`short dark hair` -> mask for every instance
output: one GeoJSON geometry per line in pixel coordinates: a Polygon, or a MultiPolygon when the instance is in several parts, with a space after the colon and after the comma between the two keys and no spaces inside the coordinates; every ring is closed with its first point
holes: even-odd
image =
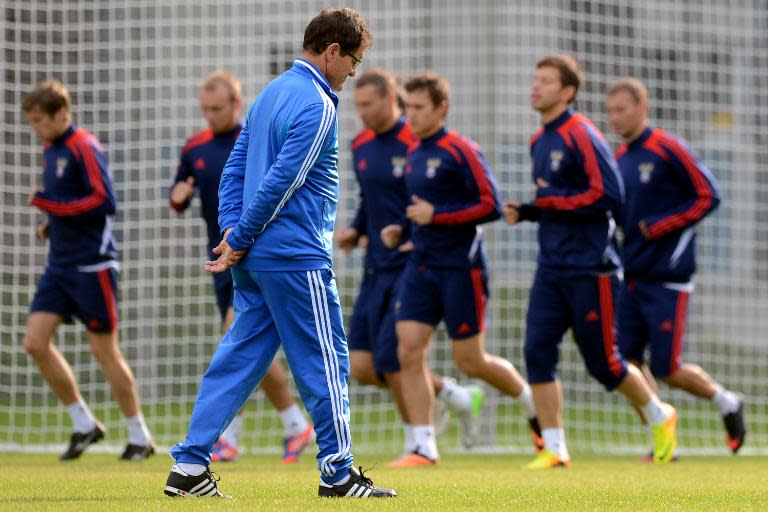
{"type": "Polygon", "coordinates": [[[544,67],[551,67],[555,68],[559,71],[561,87],[573,86],[575,90],[574,94],[569,103],[574,102],[579,89],[583,84],[585,80],[583,75],[577,62],[573,57],[565,54],[554,54],[545,57],[538,61],[537,65],[537,69],[544,67]]]}
{"type": "Polygon", "coordinates": [[[446,79],[437,73],[431,72],[421,73],[408,79],[405,84],[405,89],[408,93],[421,89],[426,89],[435,108],[444,101],[450,103],[451,90],[450,85],[446,79]]]}
{"type": "Polygon", "coordinates": [[[648,100],[648,91],[645,85],[639,80],[632,77],[621,77],[610,86],[607,91],[607,96],[612,96],[623,91],[628,93],[634,99],[635,103],[640,103],[648,100]]]}
{"type": "Polygon", "coordinates": [[[364,41],[373,42],[373,36],[362,16],[355,10],[351,8],[328,8],[323,10],[309,22],[305,30],[303,44],[303,49],[319,55],[332,43],[338,43],[345,54],[349,54],[360,48],[364,41]]]}
{"type": "Polygon", "coordinates": [[[389,70],[381,68],[371,68],[363,73],[355,82],[355,88],[358,89],[367,86],[373,86],[381,97],[394,92],[399,107],[404,109],[403,90],[395,75],[389,70]]]}
{"type": "Polygon", "coordinates": [[[23,97],[21,106],[24,112],[29,112],[36,107],[49,116],[53,116],[63,108],[69,110],[71,101],[69,92],[63,84],[57,80],[50,80],[38,84],[23,97]]]}

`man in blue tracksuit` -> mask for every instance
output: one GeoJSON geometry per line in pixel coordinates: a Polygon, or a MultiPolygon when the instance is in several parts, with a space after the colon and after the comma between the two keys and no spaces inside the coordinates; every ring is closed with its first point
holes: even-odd
{"type": "Polygon", "coordinates": [[[302,58],[295,60],[293,67],[272,81],[252,103],[240,134],[224,170],[219,187],[219,224],[224,236],[221,243],[214,251],[220,259],[206,263],[206,270],[219,273],[233,267],[235,320],[219,345],[201,383],[186,439],[170,451],[176,462],[169,475],[164,493],[171,496],[221,496],[209,467],[211,447],[264,376],[281,342],[306,408],[312,416],[319,446],[320,496],[375,497],[395,496],[392,490],[379,488],[352,466],[347,383],[349,372],[348,353],[332,265],[332,239],[338,196],[337,92],[354,72],[373,39],[364,20],[355,10],[347,9],[324,9],[305,29],[302,58]]]}
{"type": "Polygon", "coordinates": [[[683,346],[689,296],[693,288],[693,274],[695,270],[695,225],[719,206],[720,195],[714,178],[706,166],[681,139],[648,124],[648,93],[643,83],[628,76],[616,81],[608,91],[606,101],[608,117],[613,129],[626,142],[617,151],[617,159],[627,191],[627,200],[619,219],[624,231],[623,260],[626,275],[617,307],[619,349],[628,359],[671,386],[712,401],[719,408],[727,433],[726,442],[735,454],[743,444],[746,434],[743,399],[736,393],[724,388],[699,366],[682,360],[683,346]],[[646,347],[651,352],[650,369],[643,363],[646,347]]]}

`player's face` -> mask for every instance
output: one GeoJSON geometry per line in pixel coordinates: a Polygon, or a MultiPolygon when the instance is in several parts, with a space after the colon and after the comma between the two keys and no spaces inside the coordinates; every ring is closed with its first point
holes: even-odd
{"type": "Polygon", "coordinates": [[[61,109],[53,115],[49,115],[41,110],[39,107],[35,106],[29,111],[25,113],[26,118],[28,122],[38,138],[45,142],[51,142],[65,132],[69,126],[70,122],[69,111],[65,108],[61,109]]]}
{"type": "Polygon", "coordinates": [[[558,109],[564,108],[568,105],[568,101],[574,93],[573,87],[563,87],[560,80],[560,73],[557,68],[549,66],[543,66],[536,70],[531,90],[531,106],[540,113],[544,113],[558,109]]]}
{"type": "Polygon", "coordinates": [[[381,95],[378,89],[373,85],[366,85],[361,87],[356,88],[354,94],[354,99],[358,115],[366,128],[371,129],[378,133],[384,130],[392,123],[394,98],[389,94],[381,95]]]}
{"type": "Polygon", "coordinates": [[[328,47],[326,57],[326,69],[325,74],[333,91],[341,91],[347,78],[355,76],[357,68],[362,61],[367,50],[370,46],[371,42],[367,40],[363,40],[361,46],[356,50],[341,52],[340,49],[328,47]]]}
{"type": "Polygon", "coordinates": [[[425,89],[417,89],[408,93],[406,99],[406,115],[414,133],[421,138],[425,138],[435,133],[443,126],[448,106],[447,102],[443,102],[437,106],[433,103],[428,91],[425,89]]]}
{"type": "Polygon", "coordinates": [[[613,131],[625,139],[633,139],[644,128],[647,114],[647,102],[638,102],[628,91],[621,90],[613,94],[606,97],[606,109],[609,122],[613,131]]]}
{"type": "Polygon", "coordinates": [[[226,86],[220,85],[211,90],[201,90],[199,98],[201,107],[201,111],[213,133],[224,133],[233,130],[238,122],[238,115],[241,105],[241,100],[233,100],[230,92],[226,86]]]}

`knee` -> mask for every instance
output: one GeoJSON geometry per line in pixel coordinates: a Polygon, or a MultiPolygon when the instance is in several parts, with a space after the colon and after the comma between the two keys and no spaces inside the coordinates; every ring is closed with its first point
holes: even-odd
{"type": "Polygon", "coordinates": [[[421,366],[424,361],[424,355],[425,349],[415,344],[404,343],[400,343],[398,347],[398,359],[400,364],[403,369],[408,369],[421,366]]]}
{"type": "Polygon", "coordinates": [[[49,352],[50,341],[38,336],[27,334],[24,339],[23,344],[26,353],[36,360],[43,359],[49,352]]]}
{"type": "Polygon", "coordinates": [[[462,373],[471,378],[480,377],[482,373],[483,366],[483,360],[482,356],[455,356],[454,360],[457,366],[462,373]]]}

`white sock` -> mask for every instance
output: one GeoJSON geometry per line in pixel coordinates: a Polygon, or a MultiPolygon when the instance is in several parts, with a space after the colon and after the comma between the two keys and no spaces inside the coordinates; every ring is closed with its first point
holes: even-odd
{"type": "Polygon", "coordinates": [[[515,398],[526,413],[526,417],[529,419],[536,417],[536,411],[531,389],[528,383],[524,381],[524,387],[521,393],[517,396],[515,398]]]}
{"type": "Polygon", "coordinates": [[[405,440],[404,453],[411,453],[416,450],[417,447],[413,430],[413,426],[408,424],[404,424],[404,432],[405,440]]]}
{"type": "Polygon", "coordinates": [[[178,463],[177,466],[184,472],[191,476],[198,476],[204,473],[206,469],[206,466],[200,464],[188,463],[178,463]]]}
{"type": "Polygon", "coordinates": [[[69,414],[73,424],[73,428],[74,432],[85,433],[92,431],[96,425],[96,421],[94,416],[82,398],[70,404],[65,406],[69,414]]]}
{"type": "Polygon", "coordinates": [[[238,443],[238,439],[240,432],[243,419],[242,418],[242,414],[238,413],[232,420],[220,437],[222,439],[232,446],[237,447],[238,443]]]}
{"type": "Polygon", "coordinates": [[[544,442],[545,449],[550,451],[559,457],[563,461],[571,460],[570,459],[565,440],[564,428],[548,428],[542,430],[542,435],[544,442]]]}
{"type": "Polygon", "coordinates": [[[711,401],[716,404],[720,411],[721,415],[725,416],[726,415],[737,411],[741,402],[740,397],[735,393],[725,389],[717,383],[716,388],[716,392],[711,401]]]}
{"type": "Polygon", "coordinates": [[[640,407],[641,410],[646,420],[650,425],[654,425],[662,423],[667,419],[667,413],[657,395],[652,394],[650,400],[644,405],[640,407]]]}
{"type": "Polygon", "coordinates": [[[416,445],[416,451],[420,454],[425,456],[433,460],[439,460],[439,453],[436,445],[435,434],[433,425],[412,425],[413,432],[416,445]]]}
{"type": "Polygon", "coordinates": [[[447,377],[443,377],[443,386],[437,397],[442,400],[455,410],[466,411],[471,408],[471,396],[469,392],[465,387],[458,385],[455,379],[447,377]]]}
{"type": "Polygon", "coordinates": [[[305,431],[309,425],[308,424],[305,417],[299,408],[295,403],[285,409],[278,412],[283,425],[285,437],[289,437],[297,435],[305,431]]]}
{"type": "Polygon", "coordinates": [[[142,446],[146,446],[150,444],[151,440],[151,436],[142,413],[140,411],[137,415],[126,419],[128,427],[128,443],[142,446]]]}

